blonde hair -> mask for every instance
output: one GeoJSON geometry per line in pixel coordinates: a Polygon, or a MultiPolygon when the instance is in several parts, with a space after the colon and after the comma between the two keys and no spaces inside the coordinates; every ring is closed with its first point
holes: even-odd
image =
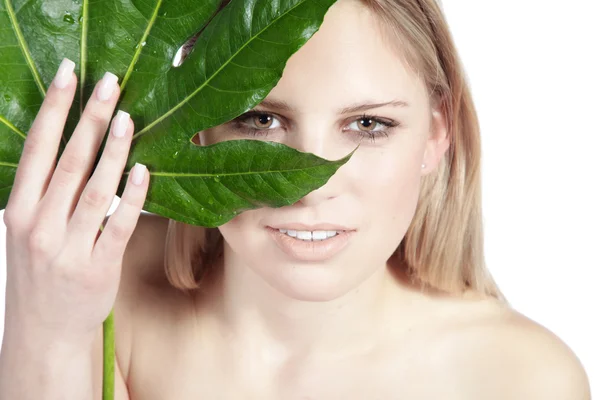
{"type": "MultiPolygon", "coordinates": [[[[479,123],[463,69],[445,18],[439,4],[434,0],[359,0],[379,18],[382,33],[423,81],[433,101],[438,102],[446,117],[450,146],[436,170],[422,178],[422,185],[415,214],[405,236],[392,256],[398,258],[414,281],[451,294],[461,294],[468,289],[486,297],[491,296],[502,302],[508,303],[485,265],[483,250],[483,232],[481,194],[481,157],[479,123]]],[[[223,238],[217,228],[204,228],[170,220],[166,240],[164,261],[167,278],[172,285],[182,290],[198,289],[204,275],[223,250],[223,238]]]]}

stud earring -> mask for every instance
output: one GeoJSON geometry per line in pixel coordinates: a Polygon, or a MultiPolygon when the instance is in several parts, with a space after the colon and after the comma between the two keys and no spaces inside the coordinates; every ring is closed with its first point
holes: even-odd
{"type": "Polygon", "coordinates": [[[423,169],[427,166],[425,164],[422,164],[421,168],[423,169]]]}

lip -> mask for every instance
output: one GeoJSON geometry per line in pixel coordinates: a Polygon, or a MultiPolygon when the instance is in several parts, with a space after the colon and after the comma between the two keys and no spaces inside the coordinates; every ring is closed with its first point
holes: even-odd
{"type": "Polygon", "coordinates": [[[292,258],[302,261],[324,261],[329,259],[343,250],[347,245],[356,232],[354,231],[346,231],[325,240],[313,241],[306,241],[293,238],[284,233],[280,232],[279,228],[267,227],[267,230],[279,248],[286,254],[292,258]]]}
{"type": "Polygon", "coordinates": [[[269,228],[278,229],[308,231],[325,230],[334,231],[355,231],[355,229],[347,227],[342,225],[330,223],[322,223],[313,225],[309,225],[301,223],[289,222],[291,223],[284,223],[272,226],[266,226],[269,228]]]}

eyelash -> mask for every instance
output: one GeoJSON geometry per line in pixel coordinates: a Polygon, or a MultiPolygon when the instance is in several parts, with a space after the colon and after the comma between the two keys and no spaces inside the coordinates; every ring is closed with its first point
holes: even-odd
{"type": "MultiPolygon", "coordinates": [[[[389,130],[400,125],[400,123],[393,121],[389,121],[381,119],[378,116],[363,114],[362,116],[352,121],[352,122],[359,121],[364,119],[373,121],[386,127],[385,129],[378,130],[364,131],[350,130],[362,138],[369,137],[373,142],[377,139],[383,136],[388,137],[389,130]]],[[[274,129],[263,129],[251,128],[241,122],[256,116],[269,116],[278,118],[276,115],[262,111],[249,111],[234,119],[235,129],[242,130],[245,134],[253,136],[268,135],[270,130],[276,130],[274,129]]]]}

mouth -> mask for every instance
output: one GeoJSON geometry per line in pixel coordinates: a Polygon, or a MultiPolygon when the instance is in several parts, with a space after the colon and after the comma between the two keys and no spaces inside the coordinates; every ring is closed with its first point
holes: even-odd
{"type": "Polygon", "coordinates": [[[276,229],[267,225],[267,230],[279,248],[291,258],[302,261],[324,261],[332,257],[343,250],[348,244],[355,231],[295,231],[283,229],[276,229]]]}
{"type": "Polygon", "coordinates": [[[309,241],[313,241],[326,240],[335,236],[349,232],[349,230],[311,230],[313,231],[306,230],[280,229],[269,227],[271,229],[279,232],[293,238],[300,240],[309,241]]]}

